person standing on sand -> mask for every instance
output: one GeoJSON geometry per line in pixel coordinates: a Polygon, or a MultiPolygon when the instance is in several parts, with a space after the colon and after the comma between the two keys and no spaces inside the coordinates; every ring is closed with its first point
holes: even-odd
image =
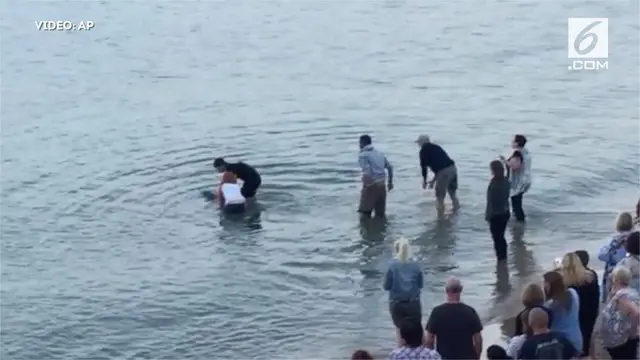
{"type": "Polygon", "coordinates": [[[420,146],[419,156],[422,178],[423,179],[422,186],[423,189],[435,187],[436,205],[438,218],[443,218],[445,209],[444,200],[448,192],[454,210],[459,209],[459,201],[457,197],[458,181],[458,175],[455,163],[441,146],[432,143],[427,135],[420,135],[415,142],[420,146]],[[432,180],[428,181],[428,168],[435,174],[432,180]]]}
{"type": "Polygon", "coordinates": [[[532,333],[523,344],[516,359],[534,359],[547,360],[551,359],[558,360],[567,360],[577,358],[580,353],[569,340],[561,333],[549,330],[548,317],[546,312],[539,308],[535,308],[530,311],[528,320],[532,333]]]}
{"type": "Polygon", "coordinates": [[[445,286],[446,302],[435,307],[430,314],[426,327],[425,343],[427,347],[436,349],[444,359],[479,359],[482,353],[483,345],[482,333],[483,326],[475,309],[461,301],[461,295],[463,287],[459,279],[452,277],[447,280],[445,286]]]}
{"type": "Polygon", "coordinates": [[[359,141],[360,151],[358,157],[358,162],[362,172],[362,186],[360,202],[358,211],[363,218],[370,218],[375,211],[375,217],[384,217],[386,209],[386,201],[387,191],[393,190],[393,168],[384,154],[374,148],[372,144],[372,138],[368,135],[361,135],[359,141]],[[385,184],[387,175],[385,169],[388,174],[388,183],[385,184]]]}

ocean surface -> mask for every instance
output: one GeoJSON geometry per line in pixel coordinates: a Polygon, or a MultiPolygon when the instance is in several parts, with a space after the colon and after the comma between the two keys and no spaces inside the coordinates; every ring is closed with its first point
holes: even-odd
{"type": "Polygon", "coordinates": [[[639,147],[639,6],[637,1],[362,1],[7,1],[2,11],[1,74],[1,359],[344,359],[356,347],[383,354],[393,346],[394,335],[381,282],[397,236],[408,236],[426,275],[423,303],[425,314],[443,299],[442,284],[450,274],[463,278],[465,301],[476,307],[486,324],[502,320],[514,306],[520,287],[567,251],[585,248],[594,251],[612,231],[616,212],[632,209],[638,197],[639,147]],[[496,271],[492,245],[483,215],[489,161],[507,152],[513,133],[526,133],[533,158],[534,184],[524,203],[530,221],[522,231],[510,230],[509,271],[496,271]],[[358,135],[371,133],[376,147],[387,154],[396,169],[396,187],[389,196],[388,222],[361,226],[355,212],[359,196],[358,135]],[[242,219],[226,219],[199,195],[218,181],[211,165],[216,156],[249,162],[263,174],[257,209],[242,219]],[[433,195],[422,190],[415,138],[425,132],[448,151],[459,165],[461,211],[444,222],[436,222],[433,195]],[[609,70],[568,71],[567,17],[609,17],[609,70]],[[36,20],[94,21],[91,31],[37,31],[36,20]]]}

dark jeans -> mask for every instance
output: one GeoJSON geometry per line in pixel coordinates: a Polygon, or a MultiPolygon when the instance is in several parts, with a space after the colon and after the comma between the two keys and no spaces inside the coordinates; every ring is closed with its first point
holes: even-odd
{"type": "Polygon", "coordinates": [[[523,197],[524,193],[519,194],[511,197],[511,204],[513,213],[517,221],[522,222],[526,221],[525,220],[525,215],[522,206],[523,197]]]}
{"type": "Polygon", "coordinates": [[[249,182],[245,182],[242,187],[241,190],[241,194],[246,198],[253,198],[256,194],[257,191],[261,184],[261,179],[257,179],[257,180],[249,182]]]}
{"type": "Polygon", "coordinates": [[[493,240],[495,253],[498,260],[503,260],[507,258],[507,244],[505,236],[506,227],[510,217],[509,213],[499,215],[495,215],[489,219],[489,223],[491,235],[493,240]]]}
{"type": "Polygon", "coordinates": [[[419,299],[413,300],[403,300],[405,301],[394,300],[390,301],[389,305],[389,309],[394,325],[399,329],[403,321],[410,319],[419,322],[423,321],[422,320],[421,303],[419,299]]]}
{"type": "Polygon", "coordinates": [[[245,204],[228,204],[230,205],[226,205],[224,208],[225,213],[230,214],[242,214],[245,210],[245,204]]]}
{"type": "Polygon", "coordinates": [[[607,348],[607,351],[612,359],[615,360],[621,359],[619,360],[637,359],[637,351],[639,342],[638,338],[628,340],[625,344],[612,348],[607,348]]]}

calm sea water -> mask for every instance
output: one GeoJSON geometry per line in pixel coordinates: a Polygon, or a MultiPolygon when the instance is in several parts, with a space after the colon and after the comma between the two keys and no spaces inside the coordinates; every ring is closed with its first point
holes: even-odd
{"type": "Polygon", "coordinates": [[[1,175],[2,359],[129,359],[340,358],[359,346],[378,352],[392,347],[393,334],[381,282],[395,237],[408,236],[426,273],[425,312],[440,301],[444,276],[456,274],[466,283],[465,300],[477,308],[486,322],[496,321],[507,313],[505,301],[529,277],[567,250],[595,249],[611,230],[616,210],[631,209],[638,195],[639,124],[638,9],[637,1],[491,1],[476,5],[468,1],[251,1],[46,1],[8,2],[2,18],[2,162],[1,175]],[[523,233],[514,233],[508,274],[497,273],[483,211],[489,161],[504,153],[514,132],[527,133],[534,158],[535,184],[524,202],[531,221],[523,233]],[[358,198],[357,136],[369,132],[396,168],[396,188],[389,197],[389,224],[360,228],[355,211],[358,198]],[[253,164],[264,174],[258,210],[239,222],[226,220],[199,195],[216,181],[210,162],[219,155],[253,164]],[[458,216],[437,225],[431,194],[422,192],[414,137],[425,132],[444,146],[459,164],[462,208],[458,216]],[[609,17],[609,70],[594,72],[567,71],[567,17],[609,17]],[[39,32],[34,23],[39,20],[94,21],[95,28],[87,32],[39,32]]]}

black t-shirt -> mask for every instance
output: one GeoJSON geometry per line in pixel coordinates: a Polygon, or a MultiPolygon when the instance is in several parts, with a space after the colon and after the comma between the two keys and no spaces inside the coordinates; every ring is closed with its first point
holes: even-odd
{"type": "Polygon", "coordinates": [[[435,307],[431,313],[425,329],[436,337],[436,349],[441,355],[443,359],[478,359],[480,354],[477,354],[474,346],[472,336],[481,332],[483,328],[477,313],[472,307],[462,303],[446,303],[435,307]]]}
{"type": "Polygon", "coordinates": [[[574,358],[578,353],[571,343],[560,333],[553,332],[548,332],[548,333],[529,336],[522,346],[516,359],[521,359],[525,360],[532,359],[557,360],[570,359],[574,358]]]}
{"type": "Polygon", "coordinates": [[[423,178],[427,177],[426,176],[426,171],[427,167],[431,169],[434,174],[443,169],[455,164],[455,163],[443,149],[438,145],[431,143],[427,143],[422,146],[419,153],[420,161],[422,172],[423,178]]]}
{"type": "Polygon", "coordinates": [[[522,335],[523,334],[523,330],[522,323],[520,319],[524,311],[533,309],[534,308],[540,308],[546,311],[546,312],[548,316],[548,326],[550,327],[552,323],[553,318],[552,316],[552,312],[547,308],[541,305],[539,306],[534,306],[530,308],[524,309],[516,316],[515,321],[515,332],[514,336],[522,335]]]}
{"type": "Polygon", "coordinates": [[[226,165],[226,170],[233,173],[240,179],[249,184],[260,184],[261,180],[260,176],[256,169],[242,162],[235,163],[231,163],[226,165]]]}

